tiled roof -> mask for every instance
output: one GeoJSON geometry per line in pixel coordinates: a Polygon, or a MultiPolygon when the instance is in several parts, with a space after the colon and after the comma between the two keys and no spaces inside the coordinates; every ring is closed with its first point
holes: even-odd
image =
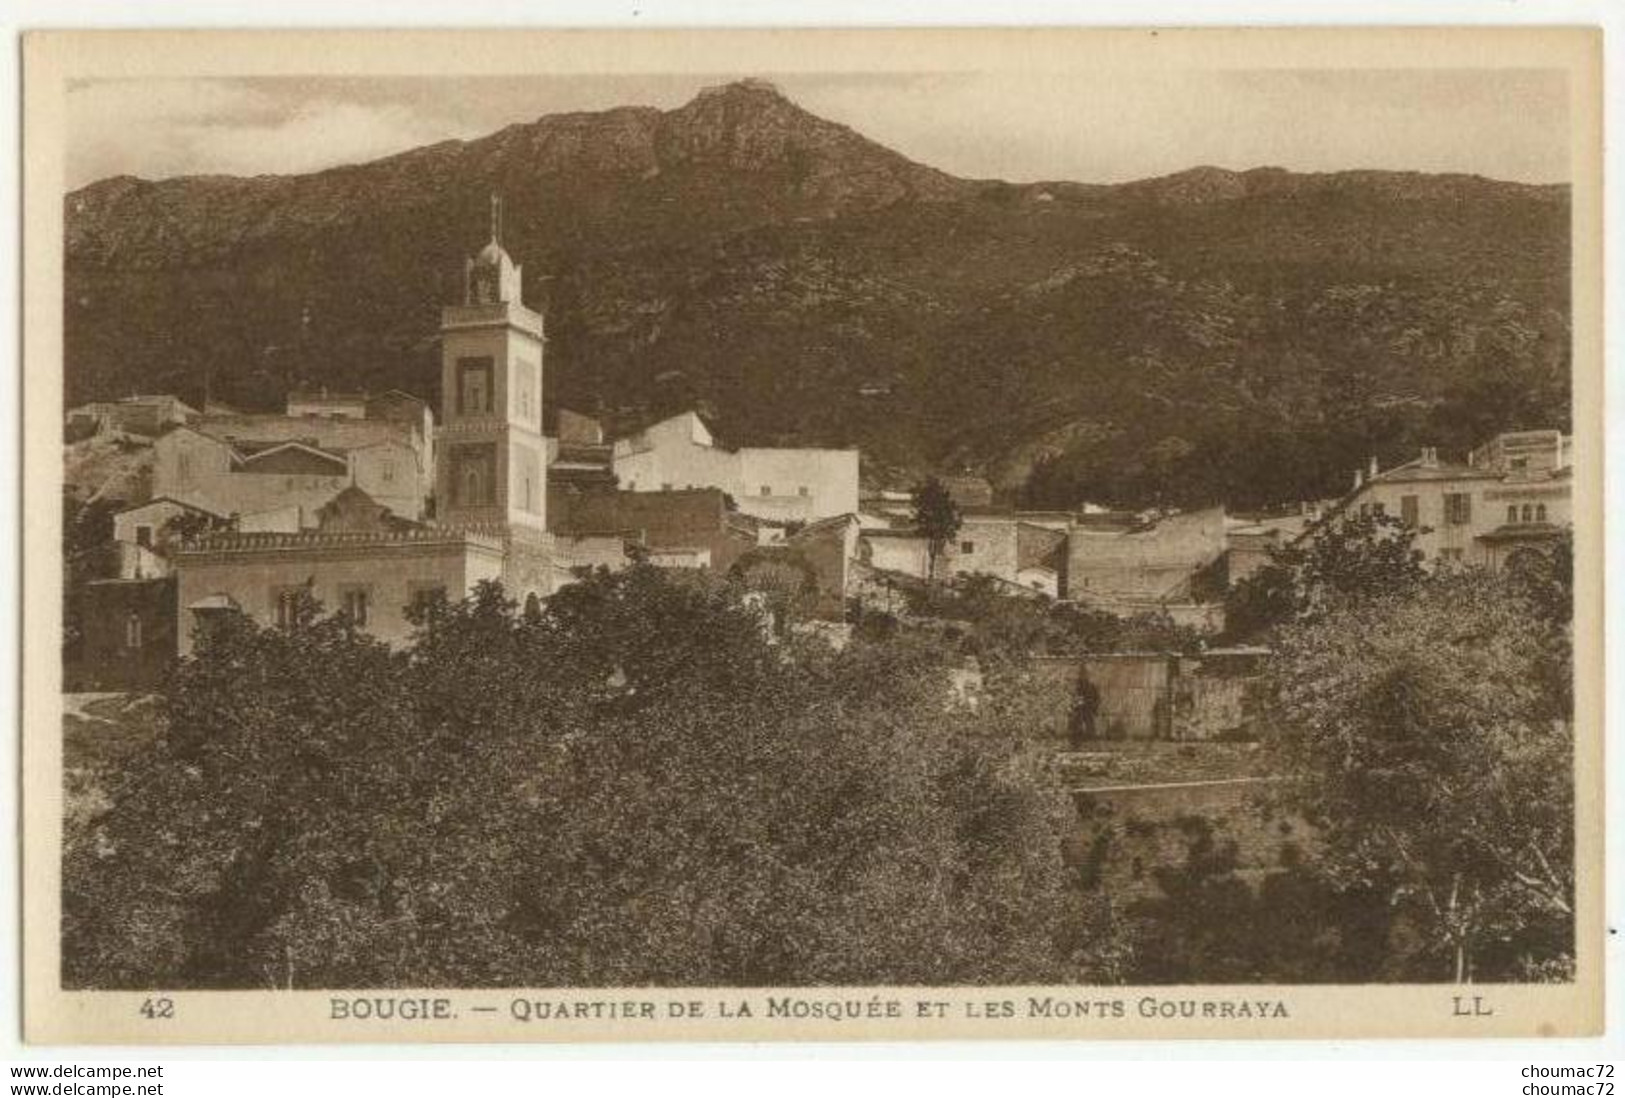
{"type": "Polygon", "coordinates": [[[312,402],[345,403],[363,402],[369,399],[369,394],[363,391],[352,391],[348,392],[319,390],[295,390],[288,393],[287,400],[291,403],[308,403],[312,402]]]}
{"type": "Polygon", "coordinates": [[[356,547],[372,548],[429,545],[456,545],[476,547],[501,552],[504,545],[497,535],[451,527],[415,524],[409,528],[361,532],[280,531],[222,532],[206,534],[195,543],[178,551],[177,558],[226,551],[312,551],[356,547]]]}
{"type": "Polygon", "coordinates": [[[1454,462],[1439,462],[1424,466],[1419,459],[1379,473],[1367,483],[1401,483],[1458,480],[1498,480],[1503,477],[1500,473],[1454,462]]]}
{"type": "Polygon", "coordinates": [[[135,505],[117,513],[116,517],[129,514],[161,503],[168,503],[198,513],[210,515],[217,518],[225,518],[224,514],[198,504],[163,495],[154,497],[140,504],[135,505]]]}
{"type": "Polygon", "coordinates": [[[1492,530],[1477,536],[1478,540],[1490,541],[1538,540],[1558,537],[1562,532],[1562,527],[1547,522],[1520,523],[1504,524],[1492,530]]]}
{"type": "Polygon", "coordinates": [[[342,454],[312,446],[302,441],[289,441],[275,444],[253,444],[253,450],[243,445],[238,448],[243,454],[243,464],[250,464],[269,458],[281,451],[299,451],[325,461],[344,466],[345,460],[342,454]]]}
{"type": "Polygon", "coordinates": [[[240,451],[245,452],[287,442],[300,442],[338,453],[389,441],[408,442],[412,433],[407,426],[389,421],[314,417],[291,417],[279,415],[247,415],[233,416],[209,415],[188,425],[211,436],[229,441],[240,451]]]}

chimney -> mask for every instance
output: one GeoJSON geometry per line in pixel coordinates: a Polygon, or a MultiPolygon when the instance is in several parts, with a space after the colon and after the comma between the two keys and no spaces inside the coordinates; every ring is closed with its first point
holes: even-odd
{"type": "Polygon", "coordinates": [[[1375,480],[1379,473],[1378,459],[1374,454],[1369,458],[1367,479],[1375,480]]]}
{"type": "Polygon", "coordinates": [[[1358,491],[1363,487],[1364,479],[1364,475],[1362,469],[1356,468],[1353,473],[1353,490],[1358,491]]]}
{"type": "Polygon", "coordinates": [[[1420,461],[1420,465],[1425,468],[1433,468],[1437,466],[1438,462],[1436,448],[1430,446],[1421,448],[1420,461]]]}

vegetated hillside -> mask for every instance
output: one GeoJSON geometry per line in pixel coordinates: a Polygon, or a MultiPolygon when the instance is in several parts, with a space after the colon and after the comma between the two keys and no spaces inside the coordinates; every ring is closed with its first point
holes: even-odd
{"type": "Polygon", "coordinates": [[[1007,497],[1045,506],[1096,501],[1261,504],[1338,491],[1369,453],[1397,461],[1424,443],[1458,451],[1498,428],[1568,425],[1568,191],[1474,178],[1370,171],[1318,175],[1205,168],[1123,185],[1013,184],[952,178],[801,110],[767,85],[750,81],[709,90],[675,111],[634,108],[546,117],[472,142],[446,142],[367,164],[290,177],[105,180],[67,196],[67,386],[69,402],[148,390],[272,407],[293,383],[402,388],[435,396],[438,308],[460,292],[463,259],[486,240],[490,194],[503,195],[505,245],[526,270],[526,300],[549,317],[549,396],[628,430],[683,406],[699,406],[729,442],[858,444],[870,478],[966,468],[988,472],[1007,497]]]}
{"type": "Polygon", "coordinates": [[[130,436],[101,435],[67,444],[64,448],[63,485],[66,492],[80,503],[101,501],[126,507],[145,502],[150,498],[154,454],[149,441],[130,436]]]}

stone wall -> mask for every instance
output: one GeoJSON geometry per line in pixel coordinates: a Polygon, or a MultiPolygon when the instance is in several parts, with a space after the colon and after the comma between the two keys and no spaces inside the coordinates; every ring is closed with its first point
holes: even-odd
{"type": "Polygon", "coordinates": [[[860,536],[859,555],[871,568],[885,572],[893,572],[919,579],[926,578],[928,563],[928,547],[925,538],[915,534],[891,530],[864,530],[860,536]]]}
{"type": "Polygon", "coordinates": [[[815,617],[828,621],[843,621],[846,614],[846,601],[854,586],[850,570],[856,554],[858,528],[852,520],[837,519],[812,526],[792,537],[790,548],[804,559],[816,575],[818,595],[811,612],[815,617]]]}
{"type": "Polygon", "coordinates": [[[1254,884],[1271,872],[1286,868],[1313,848],[1315,840],[1307,825],[1270,804],[1274,783],[1257,778],[1210,783],[1155,784],[1080,791],[1073,795],[1079,818],[1071,857],[1088,884],[1105,890],[1119,903],[1158,894],[1157,870],[1176,870],[1186,865],[1193,847],[1210,843],[1221,852],[1234,852],[1237,877],[1254,884]]]}
{"type": "Polygon", "coordinates": [[[960,576],[986,574],[1013,584],[1017,582],[1018,562],[1018,522],[1009,515],[993,516],[964,515],[958,532],[945,547],[941,564],[942,576],[960,576]]]}
{"type": "Polygon", "coordinates": [[[1073,539],[1068,564],[1067,596],[1084,602],[1112,602],[1157,601],[1174,597],[1179,589],[1219,558],[1227,546],[1224,509],[1217,507],[1169,517],[1146,529],[1106,535],[1094,534],[1073,539]]]}
{"type": "Polygon", "coordinates": [[[1039,677],[1063,686],[1068,711],[1056,713],[1047,730],[1050,735],[1077,740],[1200,740],[1257,738],[1262,701],[1261,678],[1269,652],[1263,648],[1216,649],[1195,656],[1166,653],[1103,653],[1074,656],[1036,657],[1033,665],[1039,677]],[[1095,693],[1092,721],[1088,719],[1088,689],[1095,693]]]}
{"type": "Polygon", "coordinates": [[[176,584],[173,578],[139,580],[109,580],[89,582],[79,591],[79,622],[82,633],[76,660],[64,668],[69,690],[148,690],[157,686],[177,652],[176,584]]]}

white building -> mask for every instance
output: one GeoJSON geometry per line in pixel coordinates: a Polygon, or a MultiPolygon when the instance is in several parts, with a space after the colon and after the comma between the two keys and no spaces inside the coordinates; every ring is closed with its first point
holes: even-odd
{"type": "MultiPolygon", "coordinates": [[[[943,545],[936,566],[938,579],[984,576],[996,581],[1011,594],[1037,593],[1056,599],[1064,594],[1070,524],[1067,515],[1048,512],[1018,512],[989,506],[963,510],[960,527],[954,538],[943,545]]],[[[923,579],[929,578],[929,547],[926,538],[914,528],[861,526],[857,525],[858,558],[873,569],[923,579]]]]}
{"type": "Polygon", "coordinates": [[[1441,459],[1434,448],[1424,448],[1416,459],[1384,471],[1373,469],[1357,476],[1354,490],[1339,504],[1334,514],[1382,512],[1402,519],[1418,530],[1415,544],[1427,561],[1477,565],[1498,569],[1517,550],[1547,544],[1572,524],[1572,487],[1571,440],[1555,430],[1505,432],[1472,452],[1466,464],[1441,459]]]}
{"type": "Polygon", "coordinates": [[[202,417],[168,432],[154,443],[153,493],[221,515],[255,516],[297,508],[296,529],[315,526],[315,511],[345,488],[356,485],[401,518],[423,518],[433,484],[432,444],[418,425],[408,422],[335,417],[258,415],[215,415],[202,417]]]}
{"type": "Polygon", "coordinates": [[[172,395],[135,395],[112,401],[97,401],[72,408],[66,414],[66,427],[76,437],[100,432],[105,430],[141,435],[155,436],[171,426],[187,422],[197,417],[199,412],[172,395]]]}
{"type": "Polygon", "coordinates": [[[698,415],[689,411],[660,422],[631,437],[619,440],[613,446],[613,467],[622,489],[644,492],[710,487],[729,493],[743,513],[770,520],[804,522],[858,512],[858,451],[850,449],[790,448],[721,448],[698,415]]]}
{"type": "Polygon", "coordinates": [[[160,496],[116,514],[113,519],[114,540],[119,556],[119,579],[146,579],[170,575],[170,567],[167,555],[170,539],[170,523],[183,516],[195,516],[207,524],[218,524],[224,516],[172,499],[160,496]]]}

